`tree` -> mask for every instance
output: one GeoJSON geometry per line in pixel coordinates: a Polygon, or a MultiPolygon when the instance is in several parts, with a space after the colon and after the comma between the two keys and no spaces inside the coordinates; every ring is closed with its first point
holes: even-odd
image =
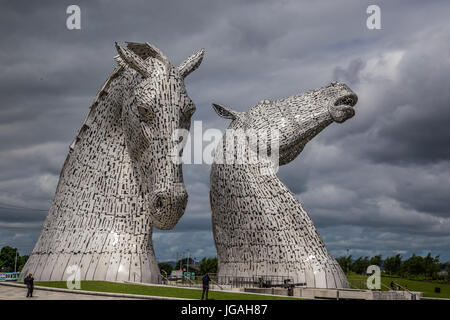
{"type": "Polygon", "coordinates": [[[361,257],[360,257],[353,262],[351,266],[351,270],[356,273],[361,274],[365,274],[367,270],[367,267],[371,264],[369,263],[369,259],[367,256],[363,258],[361,257]]]}
{"type": "Polygon", "coordinates": [[[18,255],[18,250],[9,246],[6,246],[1,249],[0,254],[0,270],[13,271],[14,271],[16,260],[16,255],[18,255]]]}
{"type": "Polygon", "coordinates": [[[381,255],[377,255],[373,257],[372,257],[369,262],[369,265],[376,265],[380,267],[382,266],[382,257],[381,255]]]}
{"type": "Polygon", "coordinates": [[[399,274],[402,266],[402,259],[400,254],[398,254],[396,255],[391,257],[387,257],[383,263],[384,271],[390,274],[390,275],[395,274],[399,274]]]}
{"type": "Polygon", "coordinates": [[[439,265],[439,270],[450,272],[450,261],[444,263],[440,263],[439,265]]]}
{"type": "Polygon", "coordinates": [[[428,254],[424,259],[423,261],[424,265],[424,273],[425,277],[429,276],[434,278],[437,276],[437,272],[440,271],[440,256],[438,255],[433,258],[429,252],[428,254]]]}
{"type": "Polygon", "coordinates": [[[173,269],[172,265],[168,263],[163,262],[159,264],[159,267],[161,271],[161,275],[162,274],[165,276],[169,276],[171,273],[173,269]]]}
{"type": "Polygon", "coordinates": [[[413,254],[409,259],[405,260],[403,264],[402,263],[401,274],[404,275],[416,275],[425,274],[425,269],[424,258],[420,256],[413,254]]]}
{"type": "Polygon", "coordinates": [[[191,258],[185,258],[178,260],[175,267],[177,270],[181,269],[187,265],[192,265],[194,264],[194,260],[191,258]]]}
{"type": "Polygon", "coordinates": [[[352,256],[351,255],[346,257],[345,256],[337,258],[336,260],[339,264],[344,272],[344,273],[348,273],[351,269],[352,260],[352,256]]]}
{"type": "Polygon", "coordinates": [[[199,271],[201,275],[208,273],[217,273],[218,265],[218,261],[217,257],[213,258],[208,258],[204,257],[200,262],[199,267],[199,271]]]}
{"type": "Polygon", "coordinates": [[[23,256],[19,256],[18,258],[17,267],[17,271],[20,272],[21,272],[26,263],[29,258],[28,254],[23,256]]]}

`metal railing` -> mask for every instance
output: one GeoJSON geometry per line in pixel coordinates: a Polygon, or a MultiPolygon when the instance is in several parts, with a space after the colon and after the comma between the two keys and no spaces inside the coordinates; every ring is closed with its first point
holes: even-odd
{"type": "Polygon", "coordinates": [[[232,288],[255,287],[261,288],[280,287],[288,287],[298,285],[305,285],[302,283],[293,283],[292,278],[285,276],[264,275],[258,276],[248,277],[234,276],[227,275],[223,276],[217,276],[216,282],[222,285],[228,285],[232,288]]]}
{"type": "MultiPolygon", "coordinates": [[[[289,288],[295,286],[304,286],[304,283],[294,283],[292,278],[285,276],[266,275],[249,277],[231,276],[230,275],[220,276],[217,274],[209,274],[212,286],[216,286],[222,290],[225,288],[247,288],[251,287],[256,288],[265,288],[278,287],[289,288]]],[[[184,276],[177,278],[171,278],[161,274],[161,281],[163,284],[167,284],[179,286],[198,287],[202,287],[202,279],[203,275],[197,276],[184,276]]]]}

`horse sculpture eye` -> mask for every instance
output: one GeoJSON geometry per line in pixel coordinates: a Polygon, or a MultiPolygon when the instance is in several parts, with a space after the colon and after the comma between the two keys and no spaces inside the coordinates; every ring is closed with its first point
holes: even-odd
{"type": "Polygon", "coordinates": [[[139,106],[138,107],[138,111],[140,115],[146,118],[153,118],[153,113],[150,107],[145,105],[141,105],[139,106]]]}
{"type": "Polygon", "coordinates": [[[186,110],[182,110],[182,116],[185,120],[189,122],[191,118],[195,112],[195,107],[193,108],[191,107],[186,110]]]}

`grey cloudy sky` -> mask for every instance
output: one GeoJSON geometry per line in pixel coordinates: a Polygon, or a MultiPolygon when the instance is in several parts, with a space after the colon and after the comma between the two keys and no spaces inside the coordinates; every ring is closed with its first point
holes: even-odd
{"type": "MultiPolygon", "coordinates": [[[[31,253],[54,195],[59,174],[69,146],[86,114],[95,94],[114,67],[115,41],[150,42],[159,47],[175,65],[200,48],[205,48],[206,52],[202,65],[186,81],[187,90],[198,108],[192,120],[202,121],[203,127],[225,129],[229,123],[215,114],[210,105],[212,101],[229,105],[240,111],[246,110],[262,99],[281,98],[326,85],[335,79],[347,83],[359,96],[355,117],[342,125],[333,124],[307,145],[303,152],[295,161],[279,169],[279,176],[304,204],[333,255],[340,256],[350,251],[353,256],[380,254],[441,254],[442,260],[450,260],[450,59],[450,4],[446,1],[300,1],[296,0],[258,1],[241,1],[182,0],[178,1],[1,1],[0,20],[0,232],[0,245],[14,245],[23,253],[31,253]],[[66,7],[77,3],[81,9],[81,30],[68,31],[66,27],[66,7]],[[382,30],[368,30],[366,9],[369,4],[378,4],[381,9],[382,30]]],[[[161,260],[174,260],[177,252],[189,249],[194,257],[214,256],[216,252],[212,238],[209,202],[209,165],[184,165],[184,173],[189,199],[187,210],[177,226],[172,231],[156,231],[153,237],[156,255],[161,260]]]]}

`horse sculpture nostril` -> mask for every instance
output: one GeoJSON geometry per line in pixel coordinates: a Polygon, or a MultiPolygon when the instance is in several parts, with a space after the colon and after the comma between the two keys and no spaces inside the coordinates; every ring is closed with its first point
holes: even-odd
{"type": "Polygon", "coordinates": [[[160,190],[153,195],[153,201],[152,199],[153,208],[161,212],[163,211],[170,210],[174,208],[185,208],[187,203],[188,195],[184,187],[180,188],[181,183],[172,189],[170,188],[166,190],[160,190]]]}
{"type": "Polygon", "coordinates": [[[163,202],[162,198],[158,196],[155,202],[157,208],[161,209],[163,206],[163,202]]]}

